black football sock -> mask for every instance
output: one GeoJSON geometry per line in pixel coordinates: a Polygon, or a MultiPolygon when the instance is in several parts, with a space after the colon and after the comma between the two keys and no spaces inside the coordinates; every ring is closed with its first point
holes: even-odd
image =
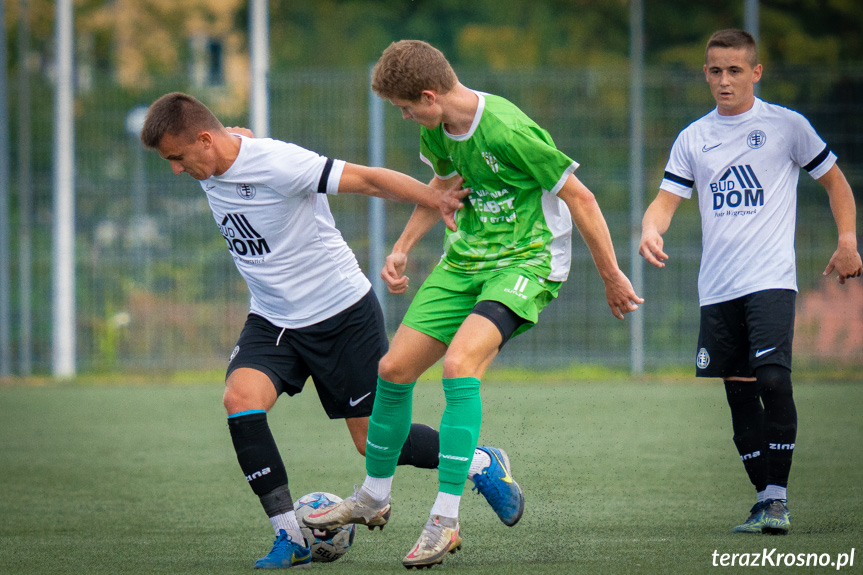
{"type": "Polygon", "coordinates": [[[397,465],[410,465],[418,468],[433,469],[438,468],[439,444],[439,432],[428,425],[413,423],[410,428],[409,435],[402,448],[397,465]]]}
{"type": "Polygon", "coordinates": [[[793,396],[790,370],[778,365],[766,365],[755,369],[759,385],[765,413],[765,439],[767,446],[767,484],[787,487],[794,449],[796,444],[797,414],[793,396]]]}
{"type": "Polygon", "coordinates": [[[269,518],[293,510],[293,503],[288,486],[288,479],[285,467],[267,422],[266,411],[251,411],[228,416],[228,425],[239,464],[254,493],[258,496],[269,518]]]}
{"type": "Polygon", "coordinates": [[[725,380],[725,387],[727,398],[731,412],[733,430],[734,434],[733,439],[750,480],[758,492],[763,491],[766,487],[768,482],[766,445],[764,435],[764,411],[760,399],[758,381],[731,381],[725,380]]]}

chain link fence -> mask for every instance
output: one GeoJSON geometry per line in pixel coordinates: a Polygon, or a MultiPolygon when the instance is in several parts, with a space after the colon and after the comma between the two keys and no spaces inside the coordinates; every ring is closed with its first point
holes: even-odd
{"type": "MultiPolygon", "coordinates": [[[[80,371],[220,369],[225,366],[248,311],[248,293],[230,258],[198,184],[183,174],[177,178],[155,152],[145,152],[126,124],[130,112],[168,91],[186,90],[212,106],[226,125],[248,125],[244,103],[232,101],[225,88],[192,89],[187,79],[166,81],[143,93],[127,94],[108,79],[95,78],[76,95],[76,226],[78,365],[80,371]]],[[[630,272],[628,69],[562,69],[500,72],[459,70],[464,85],[509,98],[550,132],[560,148],[582,165],[576,174],[595,194],[609,224],[622,270],[630,272]]],[[[838,291],[820,275],[836,244],[836,231],[823,188],[801,174],[797,246],[799,270],[797,361],[863,365],[863,292],[856,281],[838,291]],[[844,315],[835,315],[839,297],[844,315]]],[[[586,247],[577,239],[570,279],[541,317],[539,325],[505,347],[497,363],[537,367],[563,367],[583,363],[625,368],[629,363],[629,328],[609,314],[600,280],[586,247]]],[[[333,157],[368,164],[368,70],[322,70],[270,74],[271,135],[333,157]]],[[[31,221],[33,276],[30,310],[20,310],[20,294],[12,294],[14,350],[30,349],[35,373],[51,372],[51,87],[47,82],[33,89],[33,162],[30,189],[13,188],[13,275],[27,272],[20,267],[20,223],[31,221]],[[28,218],[17,211],[20,194],[30,194],[35,210],[28,218]],[[21,341],[20,324],[32,320],[32,342],[21,341]]],[[[647,370],[692,364],[698,325],[696,279],[700,253],[700,230],[696,201],[683,203],[665,239],[670,262],[664,270],[646,269],[644,290],[645,352],[647,370]]],[[[840,164],[860,199],[863,187],[863,68],[834,70],[798,69],[767,70],[761,96],[803,112],[840,158],[840,164]]],[[[646,71],[645,203],[655,195],[671,144],[679,131],[714,106],[708,89],[698,71],[650,67],[646,71]]],[[[432,173],[418,158],[418,125],[402,120],[397,109],[385,104],[386,166],[427,181],[432,173]]],[[[338,226],[370,277],[380,271],[369,269],[368,201],[358,197],[337,197],[329,200],[338,226]]],[[[416,250],[408,267],[412,288],[408,295],[387,297],[387,324],[391,333],[397,327],[415,290],[440,257],[443,231],[440,223],[416,250]]],[[[387,203],[386,234],[388,249],[411,214],[411,205],[387,203]]],[[[13,154],[22,127],[13,124],[13,154]]]]}

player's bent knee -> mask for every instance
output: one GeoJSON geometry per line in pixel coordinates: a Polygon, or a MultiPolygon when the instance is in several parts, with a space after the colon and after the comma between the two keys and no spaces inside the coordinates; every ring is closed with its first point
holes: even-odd
{"type": "Polygon", "coordinates": [[[402,360],[388,353],[383,356],[379,362],[378,370],[378,374],[380,378],[393,383],[409,383],[416,379],[410,377],[412,368],[402,360]]]}
{"type": "Polygon", "coordinates": [[[275,391],[272,398],[264,394],[254,393],[253,390],[246,389],[240,386],[228,386],[223,395],[223,405],[229,415],[243,411],[258,410],[268,411],[275,402],[275,391]]]}
{"type": "Polygon", "coordinates": [[[774,364],[769,364],[756,368],[756,376],[762,395],[766,393],[769,394],[792,395],[792,388],[791,373],[788,368],[774,364]]]}
{"type": "Polygon", "coordinates": [[[471,374],[475,370],[477,362],[470,358],[468,354],[459,351],[451,348],[444,357],[443,364],[443,377],[459,377],[471,374]]]}

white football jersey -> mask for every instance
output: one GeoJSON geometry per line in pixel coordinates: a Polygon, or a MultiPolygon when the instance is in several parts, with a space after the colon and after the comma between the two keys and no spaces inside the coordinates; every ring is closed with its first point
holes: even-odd
{"type": "Polygon", "coordinates": [[[673,145],[660,188],[683,198],[691,197],[693,186],[697,189],[702,226],[702,258],[698,281],[700,306],[731,300],[751,293],[768,289],[797,289],[794,241],[798,176],[801,167],[817,180],[836,163],[836,158],[805,118],[797,112],[756,99],[753,108],[739,115],[723,116],[715,109],[683,130],[673,145]]]}
{"type": "Polygon", "coordinates": [[[278,326],[292,329],[311,325],[329,318],[356,303],[369,291],[371,284],[362,272],[354,255],[336,227],[328,205],[327,194],[337,194],[345,162],[326,158],[294,144],[266,138],[242,138],[238,157],[226,173],[201,181],[216,222],[238,269],[244,278],[251,294],[250,311],[278,326]]]}

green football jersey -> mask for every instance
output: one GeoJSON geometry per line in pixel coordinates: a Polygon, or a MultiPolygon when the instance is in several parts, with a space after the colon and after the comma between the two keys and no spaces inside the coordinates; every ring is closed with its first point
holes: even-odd
{"type": "Polygon", "coordinates": [[[529,267],[539,276],[554,281],[565,281],[570,268],[572,222],[568,207],[556,195],[578,164],[557,149],[550,135],[513,104],[502,97],[478,92],[479,104],[472,126],[465,135],[447,134],[442,124],[434,129],[421,128],[421,158],[444,180],[459,174],[471,190],[456,218],[458,231],[446,231],[443,257],[439,265],[447,269],[470,272],[516,266],[529,267]]]}

